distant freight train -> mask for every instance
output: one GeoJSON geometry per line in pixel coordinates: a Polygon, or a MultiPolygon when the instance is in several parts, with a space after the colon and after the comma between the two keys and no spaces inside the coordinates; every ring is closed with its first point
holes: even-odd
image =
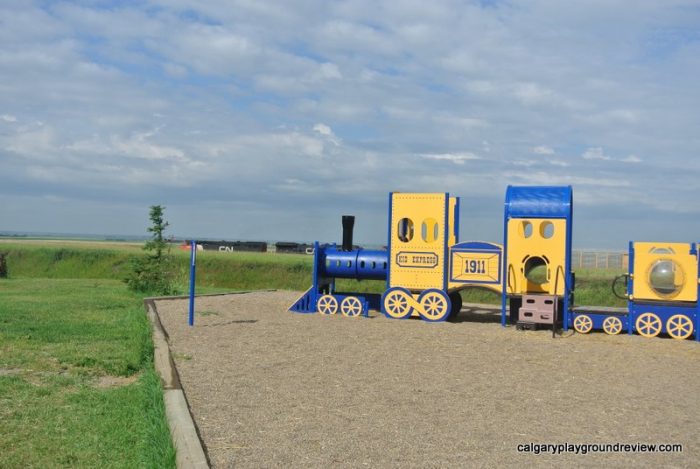
{"type": "MultiPolygon", "coordinates": [[[[245,251],[246,252],[267,252],[267,242],[251,241],[223,241],[197,241],[197,246],[206,251],[233,252],[245,251]]],[[[187,240],[180,246],[180,248],[186,250],[190,249],[191,241],[187,240]]]]}
{"type": "MultiPolygon", "coordinates": [[[[230,252],[267,252],[268,243],[260,241],[197,241],[197,245],[203,250],[207,251],[230,252]]],[[[275,242],[275,252],[280,253],[305,254],[313,254],[313,244],[290,242],[275,242]]],[[[191,241],[186,240],[179,246],[184,250],[189,250],[191,241]]],[[[359,246],[353,246],[359,250],[359,246]]]]}

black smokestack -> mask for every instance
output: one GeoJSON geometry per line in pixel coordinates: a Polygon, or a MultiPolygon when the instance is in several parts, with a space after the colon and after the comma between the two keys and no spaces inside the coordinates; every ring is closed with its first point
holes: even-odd
{"type": "Polygon", "coordinates": [[[342,218],[343,233],[342,250],[345,251],[352,251],[353,247],[353,235],[354,221],[355,217],[351,215],[343,215],[342,218]]]}

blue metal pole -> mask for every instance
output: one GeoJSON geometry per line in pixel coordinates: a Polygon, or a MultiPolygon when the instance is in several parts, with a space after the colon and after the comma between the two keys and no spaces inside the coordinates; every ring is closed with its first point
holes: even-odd
{"type": "Polygon", "coordinates": [[[193,326],[194,322],[194,306],[195,286],[196,264],[196,250],[197,248],[195,240],[191,240],[191,250],[190,287],[189,310],[189,326],[193,326]]]}

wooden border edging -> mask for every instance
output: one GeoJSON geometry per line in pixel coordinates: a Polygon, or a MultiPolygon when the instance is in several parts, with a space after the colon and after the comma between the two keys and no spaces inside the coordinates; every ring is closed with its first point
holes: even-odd
{"type": "Polygon", "coordinates": [[[190,412],[184,393],[181,388],[180,383],[168,345],[165,332],[159,319],[155,302],[155,298],[146,298],[143,303],[152,326],[154,349],[154,365],[160,377],[164,392],[164,401],[167,419],[171,435],[176,451],[176,466],[180,469],[208,469],[210,465],[190,412]]]}
{"type": "MultiPolygon", "coordinates": [[[[195,424],[171,354],[169,349],[167,333],[163,327],[159,317],[155,301],[166,300],[188,299],[190,295],[179,295],[177,296],[150,297],[144,298],[144,306],[152,327],[152,334],[154,346],[154,366],[160,377],[164,393],[164,401],[167,419],[176,452],[176,466],[180,469],[209,469],[209,460],[195,424]]],[[[270,289],[196,295],[196,297],[218,296],[259,292],[272,292],[276,289],[270,289]]]]}

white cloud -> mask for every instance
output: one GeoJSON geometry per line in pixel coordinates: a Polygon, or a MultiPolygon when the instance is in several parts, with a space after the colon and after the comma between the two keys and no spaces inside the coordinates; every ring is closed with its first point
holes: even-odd
{"type": "Polygon", "coordinates": [[[313,130],[327,138],[328,141],[332,143],[336,146],[340,146],[340,140],[336,136],[332,130],[328,125],[322,123],[318,123],[314,125],[313,130]]]}
{"type": "Polygon", "coordinates": [[[325,136],[333,136],[333,133],[331,129],[328,125],[322,123],[318,123],[314,125],[313,130],[325,136]]]}
{"type": "Polygon", "coordinates": [[[540,145],[533,148],[532,147],[532,151],[534,154],[547,155],[551,155],[555,154],[555,153],[554,149],[548,146],[544,145],[540,145]]]}
{"type": "Polygon", "coordinates": [[[511,163],[515,166],[528,167],[534,166],[538,162],[534,160],[515,160],[511,163]]]}
{"type": "Polygon", "coordinates": [[[531,105],[541,103],[549,100],[553,95],[552,91],[544,88],[540,85],[536,83],[517,83],[514,87],[513,92],[514,96],[524,104],[527,105],[531,105]]]}
{"type": "Polygon", "coordinates": [[[570,165],[571,164],[564,161],[558,160],[549,160],[549,164],[560,167],[569,167],[570,165]]]}
{"type": "Polygon", "coordinates": [[[613,159],[604,153],[602,147],[590,147],[582,154],[582,158],[586,160],[602,160],[607,161],[613,159]]]}
{"type": "Polygon", "coordinates": [[[449,161],[455,164],[464,165],[466,161],[480,160],[480,157],[472,153],[467,152],[465,153],[451,153],[429,154],[420,154],[419,156],[426,159],[438,160],[442,160],[449,161]]]}
{"type": "Polygon", "coordinates": [[[17,118],[15,116],[7,114],[2,114],[1,116],[0,114],[0,119],[6,122],[12,122],[10,123],[17,122],[17,118]]]}
{"type": "Polygon", "coordinates": [[[635,155],[630,155],[620,160],[626,163],[638,163],[642,162],[642,159],[635,155]]]}
{"type": "Polygon", "coordinates": [[[342,74],[339,69],[337,65],[332,63],[321,63],[318,68],[318,77],[321,79],[342,79],[342,74]]]}

